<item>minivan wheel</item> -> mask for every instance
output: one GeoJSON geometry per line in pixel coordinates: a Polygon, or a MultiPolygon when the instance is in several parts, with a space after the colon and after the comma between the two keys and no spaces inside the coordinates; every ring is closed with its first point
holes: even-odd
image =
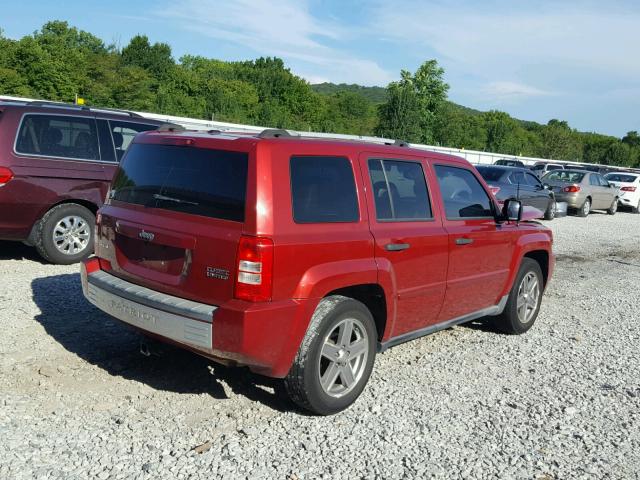
{"type": "Polygon", "coordinates": [[[591,208],[591,199],[587,198],[580,209],[578,211],[578,216],[581,217],[586,217],[589,215],[591,208]]]}
{"type": "Polygon", "coordinates": [[[297,405],[316,414],[325,415],[336,413],[350,406],[362,392],[370,376],[375,359],[377,334],[373,317],[365,305],[358,301],[338,295],[324,298],[317,307],[293,364],[284,382],[287,393],[297,405]]]}
{"type": "Polygon", "coordinates": [[[37,227],[35,247],[40,255],[49,262],[57,264],[72,264],[83,260],[93,253],[93,249],[95,217],[92,212],[83,206],[78,204],[69,203],[58,205],[47,212],[39,222],[37,227]]]}
{"type": "Polygon", "coordinates": [[[505,333],[510,334],[522,334],[529,330],[533,325],[538,315],[543,293],[543,281],[542,272],[539,264],[535,260],[525,257],[522,262],[519,271],[509,295],[505,308],[501,315],[495,317],[493,323],[496,328],[505,333]]]}
{"type": "Polygon", "coordinates": [[[618,200],[616,197],[613,202],[611,206],[607,210],[607,214],[610,215],[615,215],[616,211],[617,213],[618,205],[618,200]]]}

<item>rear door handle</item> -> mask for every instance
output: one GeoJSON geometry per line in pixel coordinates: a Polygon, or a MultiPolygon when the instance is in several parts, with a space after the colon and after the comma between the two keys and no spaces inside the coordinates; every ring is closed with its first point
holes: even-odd
{"type": "Polygon", "coordinates": [[[410,244],[406,243],[390,243],[385,245],[385,249],[388,251],[400,251],[405,250],[410,248],[410,244]]]}
{"type": "Polygon", "coordinates": [[[465,245],[472,244],[474,240],[469,238],[457,238],[455,241],[456,245],[465,245]]]}

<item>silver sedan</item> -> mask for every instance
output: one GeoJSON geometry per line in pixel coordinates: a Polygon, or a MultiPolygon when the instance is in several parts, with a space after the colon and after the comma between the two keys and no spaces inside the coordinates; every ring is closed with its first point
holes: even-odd
{"type": "Polygon", "coordinates": [[[555,170],[544,175],[541,180],[545,184],[553,191],[557,202],[567,202],[568,207],[577,211],[578,216],[585,217],[594,209],[601,210],[606,210],[608,214],[612,215],[616,213],[618,204],[619,190],[600,175],[600,174],[583,170],[555,170]]]}

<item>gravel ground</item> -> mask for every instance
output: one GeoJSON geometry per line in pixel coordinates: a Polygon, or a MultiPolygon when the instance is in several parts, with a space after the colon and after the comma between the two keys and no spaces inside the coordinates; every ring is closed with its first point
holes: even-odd
{"type": "Polygon", "coordinates": [[[254,478],[508,478],[563,479],[640,478],[640,297],[640,216],[622,212],[613,217],[596,213],[585,219],[570,217],[548,222],[555,234],[558,264],[536,325],[527,335],[512,337],[493,333],[481,323],[456,327],[392,349],[378,357],[369,385],[357,403],[346,412],[327,418],[310,417],[295,410],[287,400],[277,395],[279,384],[244,370],[220,367],[187,352],[173,349],[158,358],[139,355],[137,336],[83,301],[76,267],[43,265],[31,250],[21,245],[0,242],[0,478],[254,478]]]}

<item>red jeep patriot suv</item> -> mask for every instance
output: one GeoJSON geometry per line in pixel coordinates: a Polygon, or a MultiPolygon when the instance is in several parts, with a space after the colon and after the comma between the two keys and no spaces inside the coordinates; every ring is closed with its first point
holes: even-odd
{"type": "Polygon", "coordinates": [[[258,135],[193,132],[148,132],[137,136],[120,164],[104,205],[97,214],[96,256],[82,264],[83,293],[95,306],[152,337],[182,346],[221,363],[249,366],[255,372],[284,379],[287,391],[297,404],[320,415],[344,410],[361,394],[370,375],[376,353],[403,342],[480,317],[492,316],[497,328],[514,335],[527,331],[534,324],[554,263],[551,232],[540,224],[521,220],[522,206],[513,199],[500,211],[482,179],[469,163],[459,158],[410,148],[400,142],[393,145],[296,137],[282,131],[267,130],[258,135]]]}

